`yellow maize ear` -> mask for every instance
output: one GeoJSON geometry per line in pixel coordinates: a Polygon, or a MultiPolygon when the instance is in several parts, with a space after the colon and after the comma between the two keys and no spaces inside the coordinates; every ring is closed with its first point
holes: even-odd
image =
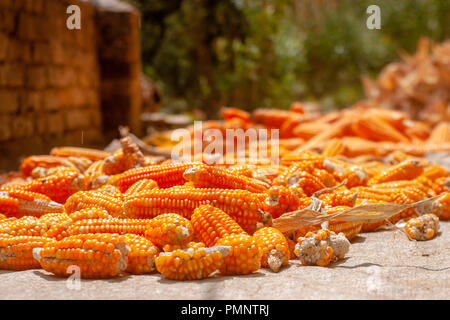
{"type": "MultiPolygon", "coordinates": [[[[394,203],[404,204],[408,204],[416,202],[423,199],[427,197],[425,193],[418,189],[410,188],[399,189],[394,195],[393,200],[394,203]]],[[[395,215],[388,219],[390,222],[395,223],[402,219],[406,219],[417,216],[415,208],[411,208],[403,211],[395,215]]]]}
{"type": "Polygon", "coordinates": [[[194,210],[191,220],[196,237],[208,246],[212,246],[221,238],[229,234],[244,234],[246,233],[239,224],[223,211],[210,205],[202,205],[194,210]]]}
{"type": "Polygon", "coordinates": [[[351,191],[344,187],[339,188],[332,191],[321,194],[318,198],[326,205],[331,207],[340,206],[346,206],[351,207],[355,204],[358,194],[355,192],[352,193],[351,191]]]}
{"type": "Polygon", "coordinates": [[[176,280],[196,280],[206,278],[221,267],[224,263],[224,258],[230,253],[230,247],[226,246],[217,246],[206,248],[201,247],[196,249],[191,248],[183,250],[177,250],[170,252],[161,253],[156,259],[156,269],[162,274],[169,279],[176,280]]]}
{"type": "Polygon", "coordinates": [[[0,269],[9,270],[15,270],[40,269],[40,263],[33,258],[33,249],[36,248],[43,247],[45,244],[54,241],[45,237],[35,236],[13,236],[5,234],[0,234],[0,269]]]}
{"type": "Polygon", "coordinates": [[[433,213],[438,216],[440,220],[449,220],[450,218],[450,193],[447,192],[446,194],[442,196],[433,203],[432,213],[433,213]]]}
{"type": "Polygon", "coordinates": [[[347,181],[345,185],[349,188],[366,185],[368,181],[368,174],[364,169],[357,165],[347,163],[343,161],[338,160],[334,158],[328,158],[323,161],[323,164],[326,170],[334,175],[339,182],[347,181]]]}
{"type": "Polygon", "coordinates": [[[107,157],[103,160],[103,172],[107,175],[114,175],[125,171],[133,168],[137,168],[145,166],[145,161],[144,156],[135,142],[131,138],[127,136],[120,140],[121,148],[114,153],[114,154],[107,157]]]}
{"type": "Polygon", "coordinates": [[[98,189],[91,191],[80,191],[74,194],[69,197],[64,205],[65,212],[70,213],[81,210],[82,209],[95,207],[105,209],[110,215],[115,216],[121,216],[123,211],[123,201],[120,196],[106,192],[101,192],[103,191],[98,189]]]}
{"type": "Polygon", "coordinates": [[[380,184],[378,183],[389,182],[399,180],[412,180],[416,178],[423,173],[423,163],[417,160],[406,160],[390,168],[376,176],[372,177],[368,182],[369,185],[380,184]]]}
{"type": "Polygon", "coordinates": [[[40,222],[38,218],[31,216],[26,216],[19,219],[14,220],[10,221],[0,221],[0,233],[5,234],[16,236],[43,236],[47,232],[48,226],[47,224],[40,222]]]}
{"type": "Polygon", "coordinates": [[[162,214],[150,220],[147,225],[145,236],[157,246],[161,248],[167,244],[183,245],[193,240],[194,232],[191,222],[187,219],[177,214],[171,213],[167,214],[162,214]]]}
{"type": "Polygon", "coordinates": [[[284,155],[281,159],[281,165],[286,166],[294,165],[305,170],[306,165],[307,167],[323,169],[323,162],[325,159],[325,157],[309,151],[303,150],[299,151],[293,151],[292,153],[284,155]]]}
{"type": "Polygon", "coordinates": [[[104,233],[127,234],[132,234],[144,236],[148,220],[144,219],[124,219],[111,218],[107,219],[86,219],[75,221],[71,225],[67,227],[66,231],[67,235],[73,235],[89,233],[104,233]]]}
{"type": "Polygon", "coordinates": [[[282,266],[284,266],[288,264],[290,258],[290,254],[289,245],[287,240],[283,234],[275,228],[271,227],[265,227],[256,231],[253,236],[258,246],[262,251],[261,262],[261,266],[265,268],[270,268],[273,272],[278,272],[282,266]]]}
{"type": "Polygon", "coordinates": [[[223,188],[224,189],[240,189],[247,190],[251,192],[265,192],[267,189],[267,185],[265,185],[261,182],[255,179],[249,178],[248,177],[231,173],[228,170],[217,167],[205,165],[200,165],[187,169],[183,174],[184,179],[193,183],[195,187],[223,188]]]}
{"type": "Polygon", "coordinates": [[[335,139],[331,139],[328,143],[327,142],[321,154],[325,157],[334,157],[338,155],[345,154],[346,149],[346,145],[342,142],[342,139],[337,138],[333,138],[335,139]]]}
{"type": "Polygon", "coordinates": [[[123,194],[125,198],[144,191],[153,189],[158,188],[159,188],[157,183],[153,180],[149,179],[143,179],[138,181],[128,188],[126,192],[123,194]]]}
{"type": "Polygon", "coordinates": [[[155,260],[159,253],[159,249],[149,240],[144,237],[134,234],[125,234],[126,242],[130,248],[130,251],[128,255],[128,263],[127,267],[126,272],[133,274],[144,274],[153,272],[155,269],[155,260]]]}
{"type": "Polygon", "coordinates": [[[409,139],[402,133],[395,128],[390,124],[380,117],[376,116],[364,116],[358,121],[354,122],[352,128],[358,136],[374,141],[384,141],[401,142],[410,143],[409,139]]]}
{"type": "Polygon", "coordinates": [[[44,235],[47,237],[57,239],[55,240],[60,240],[65,237],[69,236],[68,229],[74,222],[80,221],[86,219],[108,219],[112,218],[105,209],[95,208],[89,208],[74,212],[69,215],[62,216],[60,220],[56,223],[52,224],[48,230],[44,235]]]}
{"type": "Polygon", "coordinates": [[[299,237],[294,251],[295,254],[300,260],[303,265],[311,265],[326,266],[333,262],[344,258],[345,254],[349,251],[350,243],[342,233],[337,235],[331,231],[326,229],[322,229],[316,232],[310,232],[305,235],[305,237],[299,237]]]}
{"type": "Polygon", "coordinates": [[[50,155],[54,156],[63,157],[83,157],[93,161],[103,160],[111,154],[100,150],[85,148],[73,147],[57,147],[50,150],[50,155]]]}
{"type": "Polygon", "coordinates": [[[450,178],[446,178],[442,177],[443,178],[440,178],[435,181],[434,182],[432,186],[433,191],[438,195],[443,193],[446,192],[450,191],[450,178]]]}
{"type": "Polygon", "coordinates": [[[429,240],[435,237],[439,230],[439,219],[436,215],[432,214],[426,214],[419,217],[408,220],[405,226],[405,230],[409,237],[416,240],[429,240]]]}
{"type": "Polygon", "coordinates": [[[74,193],[81,190],[85,190],[87,186],[84,176],[78,173],[75,169],[67,168],[59,168],[50,174],[41,178],[32,181],[23,185],[16,187],[21,190],[29,191],[43,194],[47,196],[52,200],[63,204],[67,199],[70,196],[74,193]]]}
{"type": "Polygon", "coordinates": [[[432,180],[436,180],[443,177],[448,177],[450,174],[446,169],[438,165],[427,165],[424,169],[422,176],[427,177],[427,178],[432,180]]]}
{"type": "Polygon", "coordinates": [[[323,169],[320,169],[314,168],[311,174],[319,179],[324,186],[327,187],[327,188],[336,186],[338,184],[335,178],[332,174],[327,171],[323,169]]]}
{"type": "Polygon", "coordinates": [[[262,253],[253,237],[245,234],[229,234],[218,240],[216,244],[218,246],[227,246],[231,247],[230,253],[225,257],[223,265],[219,269],[222,274],[229,275],[250,274],[260,269],[260,264],[262,253]]]}
{"type": "Polygon", "coordinates": [[[44,155],[38,156],[31,156],[24,159],[21,164],[20,167],[21,172],[26,176],[30,176],[32,172],[35,168],[45,168],[45,169],[57,167],[62,166],[66,158],[44,155]]]}
{"type": "Polygon", "coordinates": [[[13,217],[34,216],[38,217],[46,213],[59,212],[63,212],[63,206],[57,202],[53,201],[48,197],[42,194],[18,189],[0,189],[0,211],[9,217],[13,217]]]}
{"type": "Polygon", "coordinates": [[[267,195],[263,203],[263,210],[268,213],[273,217],[271,218],[276,218],[285,213],[293,211],[298,209],[300,204],[300,199],[295,191],[283,186],[273,186],[267,191],[267,195]]]}
{"type": "MultiPolygon", "coordinates": [[[[311,196],[315,192],[320,190],[326,188],[326,187],[319,178],[310,173],[302,170],[298,170],[294,169],[289,171],[290,172],[284,175],[285,181],[281,183],[281,185],[289,187],[297,187],[302,189],[306,195],[311,196]]],[[[280,179],[277,179],[278,183],[280,186],[280,179]]]]}
{"type": "MultiPolygon", "coordinates": [[[[346,221],[328,220],[328,229],[336,234],[343,233],[348,240],[352,240],[356,235],[360,233],[362,229],[363,223],[346,221]]],[[[340,212],[350,208],[347,206],[335,206],[337,207],[325,208],[326,214],[332,214],[340,212]]]]}
{"type": "Polygon", "coordinates": [[[450,142],[450,124],[447,122],[443,122],[434,127],[427,141],[428,144],[440,144],[450,142]]]}
{"type": "Polygon", "coordinates": [[[261,195],[244,190],[236,190],[200,188],[173,187],[166,189],[155,189],[146,191],[130,197],[125,200],[124,207],[125,216],[129,218],[152,218],[164,213],[177,213],[189,219],[196,208],[205,204],[209,204],[222,210],[232,217],[245,231],[250,232],[256,227],[256,223],[260,221],[261,217],[260,209],[262,208],[262,202],[261,195]]]}
{"type": "Polygon", "coordinates": [[[185,181],[183,174],[185,170],[196,164],[197,163],[166,163],[168,164],[154,165],[141,168],[131,169],[123,173],[117,182],[117,185],[122,192],[127,191],[129,187],[139,180],[146,179],[154,180],[160,188],[166,188],[178,185],[182,185],[185,181]]]}
{"type": "Polygon", "coordinates": [[[40,264],[43,269],[60,277],[69,277],[75,268],[79,267],[79,274],[81,278],[91,278],[95,279],[116,277],[120,275],[126,270],[128,262],[127,261],[130,250],[126,241],[126,237],[114,234],[83,234],[79,235],[67,237],[59,241],[50,242],[45,244],[43,248],[35,249],[35,255],[40,256],[40,264]]]}

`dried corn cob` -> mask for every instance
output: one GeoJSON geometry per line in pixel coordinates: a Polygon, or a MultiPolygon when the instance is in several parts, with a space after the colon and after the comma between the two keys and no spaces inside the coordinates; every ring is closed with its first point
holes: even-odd
{"type": "Polygon", "coordinates": [[[244,190],[210,189],[208,188],[192,188],[175,187],[167,189],[154,189],[131,196],[125,200],[124,207],[125,216],[131,218],[151,218],[164,213],[177,213],[189,219],[194,210],[201,205],[206,204],[210,204],[224,211],[239,223],[244,230],[248,231],[253,230],[257,223],[261,218],[261,214],[259,210],[262,206],[262,200],[260,195],[244,190]]]}
{"type": "Polygon", "coordinates": [[[433,191],[438,195],[439,194],[450,191],[450,178],[444,178],[444,177],[436,180],[432,186],[433,191]]]}
{"type": "Polygon", "coordinates": [[[265,268],[270,268],[272,271],[277,272],[279,271],[281,267],[287,265],[290,258],[290,254],[288,241],[282,233],[276,229],[271,227],[265,227],[256,231],[253,236],[258,246],[262,251],[261,266],[265,268]]]}
{"type": "Polygon", "coordinates": [[[300,152],[296,151],[283,156],[281,159],[281,165],[286,166],[294,165],[299,168],[306,170],[305,167],[308,166],[312,168],[316,168],[323,169],[323,162],[326,158],[324,156],[305,150],[301,150],[300,152]]]}
{"type": "Polygon", "coordinates": [[[72,156],[75,157],[83,157],[93,161],[103,160],[111,154],[100,150],[85,148],[73,147],[56,147],[51,150],[50,154],[51,156],[68,157],[72,156]]]}
{"type": "Polygon", "coordinates": [[[148,222],[145,236],[161,249],[164,245],[169,244],[183,245],[193,240],[194,231],[191,222],[187,219],[175,213],[168,213],[159,215],[148,222]]]}
{"type": "Polygon", "coordinates": [[[332,174],[327,171],[323,169],[320,169],[314,168],[311,174],[319,179],[326,188],[329,188],[337,185],[338,184],[335,178],[332,174]]]}
{"type": "Polygon", "coordinates": [[[217,167],[205,165],[198,165],[200,166],[195,166],[186,170],[183,174],[184,179],[191,182],[197,187],[221,188],[228,189],[240,189],[247,190],[251,192],[265,192],[267,189],[267,185],[265,185],[261,182],[257,180],[243,176],[230,173],[228,170],[217,167]]]}
{"type": "Polygon", "coordinates": [[[335,176],[339,182],[342,182],[347,179],[346,186],[350,188],[357,186],[361,186],[366,184],[368,179],[368,174],[359,166],[346,163],[333,158],[323,160],[323,164],[326,170],[335,175],[335,176]]]}
{"type": "Polygon", "coordinates": [[[435,201],[433,206],[432,213],[433,213],[438,216],[440,220],[449,220],[450,218],[450,193],[447,192],[447,193],[435,201]]]}
{"type": "Polygon", "coordinates": [[[429,240],[435,237],[439,230],[439,219],[436,215],[432,214],[426,214],[419,217],[410,219],[405,226],[405,230],[409,236],[413,239],[418,240],[429,240]]]}
{"type": "Polygon", "coordinates": [[[424,169],[422,176],[427,177],[427,178],[432,180],[436,180],[443,177],[448,177],[450,174],[447,170],[442,167],[438,165],[427,165],[424,169]]]}
{"type": "Polygon", "coordinates": [[[238,223],[223,211],[210,205],[202,205],[194,210],[194,212],[191,217],[191,220],[196,237],[208,246],[212,246],[221,238],[229,234],[245,234],[245,232],[238,223]]]}
{"type": "Polygon", "coordinates": [[[67,229],[75,222],[87,219],[108,219],[112,218],[105,209],[98,208],[89,208],[74,212],[69,215],[62,216],[60,220],[56,223],[51,225],[47,232],[45,234],[46,237],[53,238],[57,240],[60,240],[65,237],[69,236],[67,229]]]}
{"type": "Polygon", "coordinates": [[[218,240],[216,244],[218,246],[227,246],[231,247],[230,253],[225,257],[223,265],[219,269],[221,273],[226,275],[241,274],[249,274],[257,271],[260,267],[260,263],[262,254],[262,250],[260,250],[254,238],[248,235],[242,234],[229,234],[218,240]]]}
{"type": "Polygon", "coordinates": [[[0,214],[0,221],[7,219],[7,218],[4,214],[0,214]]]}
{"type": "Polygon", "coordinates": [[[99,160],[94,162],[82,173],[85,177],[87,186],[92,186],[93,188],[97,188],[104,184],[110,177],[104,173],[103,167],[104,163],[102,160],[99,160]]]}
{"type": "Polygon", "coordinates": [[[303,265],[311,265],[326,266],[333,262],[344,258],[350,247],[350,243],[342,233],[337,235],[333,232],[325,229],[322,229],[314,233],[310,232],[304,237],[299,237],[294,251],[295,255],[299,258],[303,265]]]}
{"type": "Polygon", "coordinates": [[[42,222],[40,222],[38,218],[31,216],[26,216],[19,219],[14,220],[10,221],[0,221],[0,233],[5,234],[9,234],[13,236],[43,236],[48,229],[48,225],[42,222]]]}
{"type": "Polygon", "coordinates": [[[338,155],[345,154],[346,150],[346,146],[342,141],[342,139],[337,138],[333,138],[335,139],[331,139],[325,146],[324,149],[321,154],[325,157],[333,157],[338,155]]]}
{"type": "Polygon", "coordinates": [[[170,252],[161,253],[157,259],[156,257],[156,269],[166,277],[175,280],[195,280],[205,278],[223,266],[225,262],[225,257],[227,257],[230,251],[230,246],[214,246],[216,247],[205,248],[201,247],[196,249],[191,248],[184,250],[177,250],[170,252]]]}
{"type": "Polygon", "coordinates": [[[417,189],[431,197],[436,195],[432,188],[433,183],[427,178],[423,176],[419,176],[419,177],[413,180],[400,180],[388,182],[377,184],[371,186],[372,189],[380,190],[384,190],[388,191],[394,189],[406,188],[410,188],[417,189]]]}
{"type": "MultiPolygon", "coordinates": [[[[417,189],[411,188],[402,188],[394,195],[393,200],[394,203],[407,204],[413,203],[418,201],[427,197],[425,193],[417,189]]],[[[390,222],[394,223],[402,219],[406,219],[417,216],[415,208],[409,208],[395,215],[388,219],[390,222]]]]}
{"type": "MultiPolygon", "coordinates": [[[[298,195],[299,192],[296,192],[286,187],[280,186],[273,186],[268,190],[266,199],[263,204],[263,210],[271,214],[272,218],[276,218],[283,214],[287,212],[293,211],[298,209],[300,204],[300,199],[298,195]]],[[[303,189],[300,188],[302,192],[303,189]]]]}
{"type": "Polygon", "coordinates": [[[132,185],[136,182],[143,179],[151,179],[155,181],[161,189],[178,185],[182,185],[185,181],[183,177],[183,174],[185,170],[195,165],[197,163],[166,163],[168,164],[155,165],[142,168],[131,169],[123,173],[117,182],[117,185],[122,192],[124,192],[132,185]]]}
{"type": "Polygon", "coordinates": [[[352,192],[343,186],[339,188],[332,191],[321,194],[318,198],[326,205],[331,207],[342,206],[346,206],[351,207],[355,204],[358,194],[357,192],[352,192]]]}
{"type": "Polygon", "coordinates": [[[76,266],[80,268],[80,274],[81,278],[109,278],[118,276],[126,270],[128,255],[131,249],[127,246],[126,237],[113,234],[83,234],[81,235],[71,236],[58,241],[46,243],[42,249],[35,249],[40,258],[40,263],[43,269],[60,277],[68,277],[70,271],[69,267],[76,266]]]}
{"type": "Polygon", "coordinates": [[[140,192],[153,189],[158,188],[158,184],[153,180],[149,179],[143,179],[138,181],[128,188],[126,192],[123,194],[125,198],[126,197],[131,196],[140,192]]]}
{"type": "Polygon", "coordinates": [[[159,253],[159,249],[149,240],[144,237],[134,234],[125,234],[126,242],[130,249],[128,256],[128,263],[126,271],[132,274],[141,274],[150,273],[155,270],[155,261],[159,253]]]}
{"type": "Polygon", "coordinates": [[[38,167],[45,168],[52,168],[57,167],[62,165],[65,159],[65,158],[61,157],[49,156],[45,155],[41,155],[39,156],[32,156],[28,157],[21,162],[20,168],[21,172],[26,176],[30,176],[33,170],[38,167]]]}
{"type": "Polygon", "coordinates": [[[19,217],[31,215],[36,216],[40,216],[47,213],[54,212],[63,212],[63,206],[57,202],[53,201],[48,197],[42,194],[18,189],[7,189],[1,190],[0,188],[0,212],[4,213],[7,216],[19,217]]]}
{"type": "Polygon", "coordinates": [[[144,219],[122,219],[110,218],[108,219],[84,219],[76,221],[67,227],[66,231],[69,236],[73,235],[89,233],[104,233],[127,234],[134,234],[144,236],[148,220],[144,219]]]}
{"type": "Polygon", "coordinates": [[[433,129],[429,138],[427,141],[428,144],[439,144],[447,142],[450,142],[450,125],[448,122],[444,122],[439,124],[434,128],[433,129]]]}
{"type": "Polygon", "coordinates": [[[352,193],[356,193],[357,194],[357,198],[356,203],[358,203],[358,200],[368,200],[376,202],[392,202],[393,200],[393,195],[391,191],[391,189],[380,188],[362,187],[355,187],[348,190],[352,193]]]}
{"type": "Polygon", "coordinates": [[[407,137],[384,120],[378,117],[374,116],[363,116],[360,120],[355,122],[351,128],[360,136],[367,139],[374,141],[382,141],[403,142],[408,143],[410,142],[407,137]]]}
{"type": "Polygon", "coordinates": [[[394,166],[374,177],[369,180],[368,183],[370,185],[399,180],[412,180],[416,178],[423,173],[423,165],[420,161],[414,160],[406,160],[394,166]]]}
{"type": "Polygon", "coordinates": [[[305,171],[296,171],[296,172],[288,176],[286,182],[286,186],[296,188],[301,188],[307,196],[311,196],[315,192],[326,188],[326,187],[319,178],[305,171]]]}
{"type": "MultiPolygon", "coordinates": [[[[330,220],[328,222],[328,229],[336,233],[336,234],[343,233],[349,241],[353,239],[356,235],[360,233],[362,229],[363,223],[346,221],[330,220]]],[[[326,214],[332,214],[340,212],[350,208],[344,205],[342,206],[338,206],[325,208],[326,214]]]]}
{"type": "Polygon", "coordinates": [[[144,156],[135,142],[131,138],[127,136],[120,140],[121,148],[114,153],[114,154],[107,157],[103,160],[103,170],[104,174],[108,175],[112,175],[117,174],[123,172],[132,168],[137,168],[145,166],[145,161],[144,156]]]}
{"type": "Polygon", "coordinates": [[[48,243],[52,243],[53,240],[39,236],[14,236],[6,234],[0,234],[0,269],[9,270],[15,270],[40,269],[40,263],[33,258],[33,249],[41,247],[48,243]]]}
{"type": "Polygon", "coordinates": [[[120,196],[114,195],[109,194],[109,193],[96,190],[91,191],[80,191],[75,193],[68,198],[64,206],[64,208],[67,213],[71,213],[82,209],[95,207],[105,209],[110,215],[115,216],[121,216],[123,211],[123,201],[120,196]]]}
{"type": "Polygon", "coordinates": [[[86,189],[87,185],[84,176],[78,173],[75,169],[67,168],[62,168],[45,177],[34,180],[26,184],[16,187],[19,189],[43,194],[47,196],[52,200],[60,203],[64,203],[70,195],[78,191],[86,189]]]}

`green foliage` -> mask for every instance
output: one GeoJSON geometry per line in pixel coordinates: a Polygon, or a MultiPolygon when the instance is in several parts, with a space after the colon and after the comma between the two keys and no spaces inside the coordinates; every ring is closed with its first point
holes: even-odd
{"type": "Polygon", "coordinates": [[[198,107],[213,116],[221,105],[228,105],[251,109],[258,107],[272,107],[287,108],[293,100],[318,101],[324,109],[343,107],[353,103],[363,97],[360,76],[364,74],[374,77],[385,64],[398,59],[398,50],[414,53],[419,37],[426,36],[440,42],[450,37],[450,2],[446,0],[332,0],[326,1],[298,0],[133,0],[143,12],[143,25],[142,42],[145,72],[157,81],[163,92],[166,109],[172,112],[180,112],[198,107]],[[367,7],[373,4],[379,5],[381,10],[381,30],[370,30],[366,28],[367,7]]]}

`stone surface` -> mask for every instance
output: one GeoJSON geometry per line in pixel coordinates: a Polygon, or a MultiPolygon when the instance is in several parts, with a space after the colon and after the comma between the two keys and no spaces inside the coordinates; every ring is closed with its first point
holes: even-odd
{"type": "Polygon", "coordinates": [[[66,279],[57,278],[42,270],[32,270],[20,272],[0,271],[0,299],[7,299],[450,299],[450,222],[441,222],[441,232],[436,239],[420,242],[409,241],[403,233],[393,230],[362,234],[354,240],[347,257],[342,261],[328,268],[300,266],[296,261],[291,261],[291,265],[277,274],[262,270],[252,275],[235,277],[217,277],[200,281],[177,282],[169,280],[158,274],[125,277],[117,279],[103,280],[81,280],[81,290],[68,289],[66,279]]]}

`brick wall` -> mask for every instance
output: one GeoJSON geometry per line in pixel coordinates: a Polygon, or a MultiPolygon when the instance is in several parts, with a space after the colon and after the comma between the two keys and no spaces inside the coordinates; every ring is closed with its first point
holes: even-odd
{"type": "Polygon", "coordinates": [[[136,80],[140,84],[140,75],[141,69],[139,47],[139,13],[134,9],[125,14],[117,6],[117,0],[0,0],[0,172],[17,168],[21,158],[33,154],[47,154],[52,147],[59,145],[87,146],[100,147],[109,142],[103,133],[116,130],[117,119],[122,119],[121,124],[127,124],[138,130],[140,107],[140,86],[136,87],[136,80]],[[81,7],[81,30],[70,30],[66,28],[67,7],[73,3],[81,7]],[[115,28],[108,38],[102,38],[108,35],[110,25],[115,28]]]}

